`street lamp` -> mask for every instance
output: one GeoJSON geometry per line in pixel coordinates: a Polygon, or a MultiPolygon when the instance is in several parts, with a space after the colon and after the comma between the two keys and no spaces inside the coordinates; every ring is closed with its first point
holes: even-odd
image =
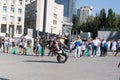
{"type": "Polygon", "coordinates": [[[33,37],[36,38],[36,30],[37,32],[36,24],[36,20],[37,16],[36,18],[37,14],[37,11],[35,9],[34,18],[34,28],[33,33],[33,37]]]}
{"type": "Polygon", "coordinates": [[[54,26],[51,26],[51,35],[52,33],[52,27],[54,26]]]}

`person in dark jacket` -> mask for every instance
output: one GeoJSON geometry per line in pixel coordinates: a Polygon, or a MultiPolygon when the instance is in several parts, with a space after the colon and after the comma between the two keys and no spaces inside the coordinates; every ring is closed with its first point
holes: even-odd
{"type": "Polygon", "coordinates": [[[44,56],[44,52],[47,41],[45,36],[41,37],[39,40],[39,44],[41,45],[42,49],[42,55],[40,56],[44,56]]]}

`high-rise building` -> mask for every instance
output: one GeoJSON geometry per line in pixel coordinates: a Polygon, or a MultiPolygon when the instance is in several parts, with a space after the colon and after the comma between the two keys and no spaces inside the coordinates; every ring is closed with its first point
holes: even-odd
{"type": "MultiPolygon", "coordinates": [[[[26,14],[25,21],[25,27],[26,29],[24,30],[33,29],[33,34],[34,36],[40,34],[51,33],[58,34],[62,34],[63,14],[63,5],[55,3],[55,0],[39,0],[35,1],[31,1],[30,3],[28,2],[26,6],[26,11],[25,16],[26,14]]],[[[29,31],[24,31],[27,32],[29,31]]]]}
{"type": "Polygon", "coordinates": [[[92,6],[82,6],[84,7],[79,7],[81,8],[77,10],[77,14],[79,18],[79,22],[81,23],[82,22],[86,22],[87,18],[92,15],[92,10],[93,10],[92,6]]]}
{"type": "Polygon", "coordinates": [[[5,36],[5,33],[8,33],[11,37],[14,36],[18,36],[18,37],[22,35],[24,31],[24,19],[25,5],[25,0],[0,0],[0,36],[5,36]]]}
{"type": "Polygon", "coordinates": [[[55,2],[57,2],[59,4],[63,4],[64,6],[64,17],[72,18],[72,17],[75,12],[74,13],[75,5],[76,0],[55,0],[55,2]]]}
{"type": "Polygon", "coordinates": [[[73,26],[72,21],[73,16],[75,13],[75,6],[76,0],[54,0],[59,4],[63,4],[64,6],[64,15],[63,28],[63,34],[70,32],[71,32],[72,24],[73,26]]]}

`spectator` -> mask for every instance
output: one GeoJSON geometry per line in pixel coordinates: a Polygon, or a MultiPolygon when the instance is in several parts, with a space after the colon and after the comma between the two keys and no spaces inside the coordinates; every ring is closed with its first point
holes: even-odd
{"type": "Polygon", "coordinates": [[[117,43],[115,39],[114,39],[112,43],[112,49],[113,55],[114,55],[117,48],[116,49],[117,43]]]}
{"type": "Polygon", "coordinates": [[[81,55],[81,51],[82,41],[80,37],[81,36],[78,36],[76,41],[75,44],[76,48],[75,53],[75,58],[79,58],[81,55]]]}
{"type": "Polygon", "coordinates": [[[100,42],[101,43],[99,39],[98,40],[97,36],[95,40],[93,40],[92,51],[92,56],[90,57],[96,57],[97,49],[98,51],[98,46],[100,46],[100,42]]]}
{"type": "Polygon", "coordinates": [[[25,39],[23,43],[24,44],[23,49],[23,55],[27,55],[27,40],[25,39]]]}
{"type": "Polygon", "coordinates": [[[107,56],[107,52],[108,46],[108,41],[106,41],[105,43],[104,41],[103,48],[103,52],[102,56],[104,57],[107,56]]]}
{"type": "Polygon", "coordinates": [[[8,53],[9,40],[9,36],[7,32],[4,38],[4,50],[3,48],[4,53],[8,53]]]}
{"type": "Polygon", "coordinates": [[[116,56],[120,50],[120,38],[117,43],[117,49],[115,54],[113,55],[116,56]]]}
{"type": "Polygon", "coordinates": [[[84,54],[86,47],[86,45],[83,41],[82,46],[82,56],[84,56],[84,54]]]}

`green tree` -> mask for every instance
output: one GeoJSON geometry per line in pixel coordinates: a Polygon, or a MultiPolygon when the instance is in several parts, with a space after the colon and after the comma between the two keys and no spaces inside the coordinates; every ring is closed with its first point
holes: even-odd
{"type": "Polygon", "coordinates": [[[109,9],[108,11],[107,24],[107,28],[116,28],[117,26],[116,20],[117,20],[115,16],[115,14],[112,9],[109,9]]]}
{"type": "Polygon", "coordinates": [[[93,35],[96,36],[97,36],[97,33],[100,28],[101,28],[100,25],[100,17],[97,13],[96,16],[95,16],[93,24],[94,24],[93,27],[93,35]]]}
{"type": "Polygon", "coordinates": [[[102,9],[101,9],[99,18],[100,20],[100,26],[99,24],[100,28],[106,27],[106,13],[104,8],[102,9]]]}
{"type": "Polygon", "coordinates": [[[73,23],[72,32],[78,31],[77,30],[79,27],[79,20],[78,16],[74,16],[73,19],[73,23]]]}
{"type": "Polygon", "coordinates": [[[120,30],[120,15],[118,14],[116,15],[117,25],[117,29],[120,30]]]}

